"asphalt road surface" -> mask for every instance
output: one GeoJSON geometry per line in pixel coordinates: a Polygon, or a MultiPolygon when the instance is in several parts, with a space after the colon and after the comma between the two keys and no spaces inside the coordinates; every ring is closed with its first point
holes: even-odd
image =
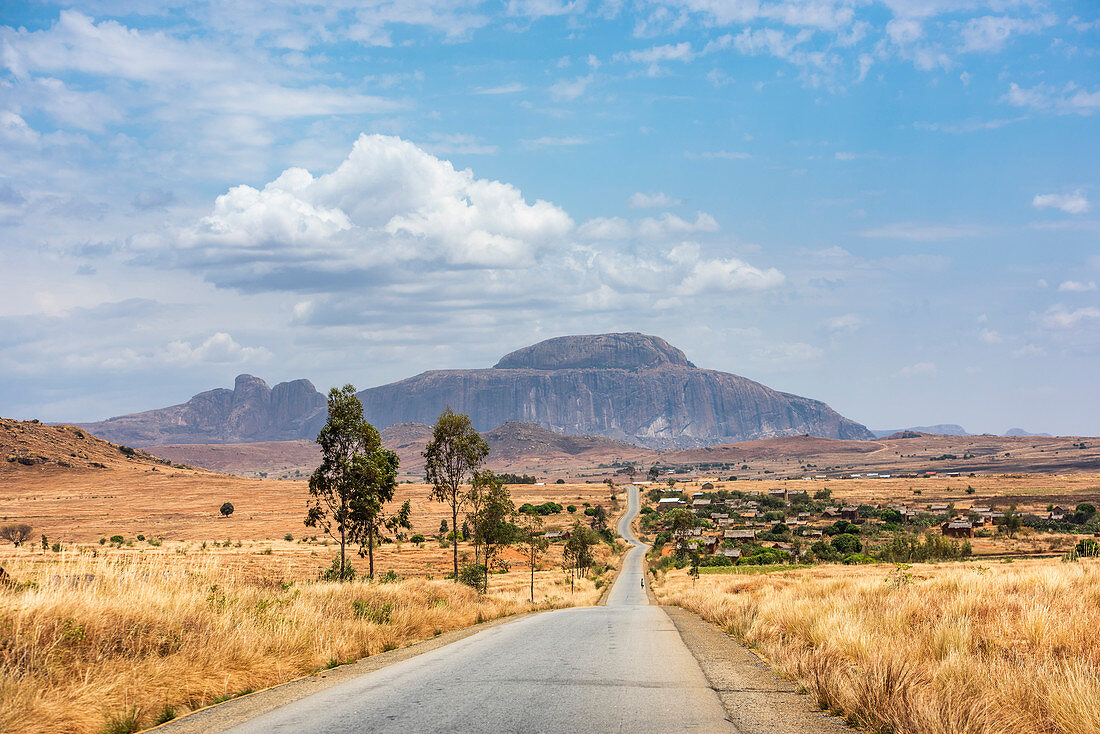
{"type": "Polygon", "coordinates": [[[629,487],[629,510],[617,527],[621,536],[633,544],[605,606],[554,611],[528,616],[334,686],[271,711],[231,730],[238,733],[310,732],[734,732],[724,708],[665,612],[649,603],[641,584],[644,547],[632,534],[629,523],[638,512],[638,488],[629,487]]]}

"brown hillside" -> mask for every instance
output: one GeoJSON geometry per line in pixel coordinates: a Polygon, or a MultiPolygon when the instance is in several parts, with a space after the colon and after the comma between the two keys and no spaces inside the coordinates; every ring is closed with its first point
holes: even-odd
{"type": "Polygon", "coordinates": [[[0,418],[0,453],[6,460],[0,466],[0,477],[46,469],[98,470],[123,468],[146,472],[151,468],[165,469],[171,462],[140,450],[114,444],[96,437],[85,430],[74,426],[49,426],[36,421],[22,421],[0,418]]]}

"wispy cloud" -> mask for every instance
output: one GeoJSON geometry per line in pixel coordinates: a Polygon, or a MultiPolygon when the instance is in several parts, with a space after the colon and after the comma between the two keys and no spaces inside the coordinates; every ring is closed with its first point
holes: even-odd
{"type": "Polygon", "coordinates": [[[569,147],[587,144],[589,140],[583,137],[577,136],[544,136],[534,139],[526,139],[521,141],[526,148],[540,148],[569,147]]]}
{"type": "Polygon", "coordinates": [[[1087,213],[1091,207],[1086,195],[1080,189],[1070,193],[1056,193],[1036,195],[1032,201],[1032,206],[1038,209],[1053,208],[1072,214],[1080,214],[1087,213]]]}
{"type": "Polygon", "coordinates": [[[868,238],[895,239],[919,242],[927,242],[986,236],[991,233],[991,229],[985,226],[969,224],[936,224],[909,222],[898,222],[884,225],[859,232],[860,236],[868,238]]]}
{"type": "Polygon", "coordinates": [[[1097,285],[1095,281],[1082,282],[1078,281],[1068,280],[1061,283],[1057,289],[1061,292],[1093,292],[1097,290],[1097,285]]]}
{"type": "Polygon", "coordinates": [[[719,151],[691,152],[685,152],[685,158],[691,159],[716,160],[745,160],[751,158],[751,154],[743,152],[735,151],[717,150],[719,151]]]}
{"type": "Polygon", "coordinates": [[[666,208],[680,205],[682,201],[662,192],[647,193],[637,192],[630,196],[629,203],[630,207],[635,209],[648,208],[666,208]]]}
{"type": "Polygon", "coordinates": [[[1045,83],[1029,88],[1025,88],[1011,82],[1009,91],[1004,95],[1003,100],[1011,105],[1041,111],[1049,111],[1061,114],[1069,114],[1090,115],[1100,109],[1100,89],[1092,91],[1081,88],[1071,81],[1058,89],[1045,83]]]}
{"type": "Polygon", "coordinates": [[[492,87],[476,89],[474,93],[480,95],[498,95],[519,93],[524,91],[528,88],[524,84],[517,82],[492,87]]]}

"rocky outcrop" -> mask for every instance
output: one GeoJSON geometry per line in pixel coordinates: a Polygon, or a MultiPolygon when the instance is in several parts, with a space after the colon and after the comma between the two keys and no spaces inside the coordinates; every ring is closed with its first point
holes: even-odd
{"type": "Polygon", "coordinates": [[[326,402],[310,381],[302,379],[278,384],[272,389],[262,379],[246,374],[237,376],[233,390],[221,388],[200,393],[185,403],[165,408],[112,418],[99,423],[78,424],[95,435],[120,443],[137,446],[148,446],[157,444],[228,443],[287,440],[315,437],[325,420],[326,402]]]}
{"type": "Polygon", "coordinates": [[[686,448],[773,437],[807,434],[826,438],[869,439],[873,436],[867,428],[840,415],[820,401],[779,392],[741,376],[694,367],[679,350],[657,337],[637,333],[554,338],[509,354],[491,369],[432,371],[359,393],[368,419],[380,427],[402,422],[431,423],[446,406],[470,415],[477,430],[489,430],[508,421],[527,421],[560,433],[598,435],[657,448],[686,448]]]}
{"type": "MultiPolygon", "coordinates": [[[[561,337],[513,351],[489,369],[432,371],[359,393],[367,419],[381,429],[404,423],[432,424],[446,406],[470,415],[476,429],[486,432],[510,421],[526,421],[559,434],[594,435],[660,449],[683,449],[756,439],[807,434],[823,438],[872,439],[867,428],[842,416],[820,401],[777,391],[735,374],[697,368],[679,350],[656,336],[630,333],[561,337]]],[[[315,438],[325,419],[325,399],[307,379],[281,383],[272,388],[259,378],[241,374],[232,388],[207,391],[180,405],[83,425],[96,435],[130,445],[263,442],[315,438]]]]}

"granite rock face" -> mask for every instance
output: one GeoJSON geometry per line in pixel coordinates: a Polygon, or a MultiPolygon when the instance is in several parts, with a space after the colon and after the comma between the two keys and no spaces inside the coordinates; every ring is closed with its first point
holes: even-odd
{"type": "MultiPolygon", "coordinates": [[[[381,429],[404,423],[432,424],[446,407],[469,414],[477,430],[489,431],[510,421],[525,421],[561,434],[601,436],[655,448],[692,448],[755,439],[807,434],[824,438],[871,439],[871,432],[816,400],[779,392],[744,377],[694,366],[678,348],[655,336],[629,333],[559,337],[511,352],[489,369],[431,371],[400,381],[359,392],[367,419],[381,429]]],[[[115,442],[137,446],[196,443],[244,443],[315,438],[326,418],[326,399],[307,379],[281,383],[270,389],[262,379],[240,374],[233,389],[218,389],[198,394],[184,404],[83,425],[89,432],[115,442]]]]}
{"type": "Polygon", "coordinates": [[[820,401],[776,391],[741,376],[695,367],[679,350],[657,337],[633,333],[567,337],[548,340],[510,353],[489,369],[432,371],[359,393],[368,419],[381,428],[400,422],[432,423],[446,406],[470,415],[477,430],[489,430],[509,421],[526,421],[560,433],[598,435],[656,448],[686,448],[781,436],[808,434],[825,438],[872,439],[869,429],[836,413],[820,401]]]}
{"type": "Polygon", "coordinates": [[[180,405],[79,425],[95,435],[115,442],[139,447],[167,443],[239,443],[314,438],[324,422],[326,415],[326,399],[309,381],[302,379],[278,384],[272,389],[262,379],[246,374],[237,376],[233,390],[221,388],[200,393],[187,402],[180,405]]]}

